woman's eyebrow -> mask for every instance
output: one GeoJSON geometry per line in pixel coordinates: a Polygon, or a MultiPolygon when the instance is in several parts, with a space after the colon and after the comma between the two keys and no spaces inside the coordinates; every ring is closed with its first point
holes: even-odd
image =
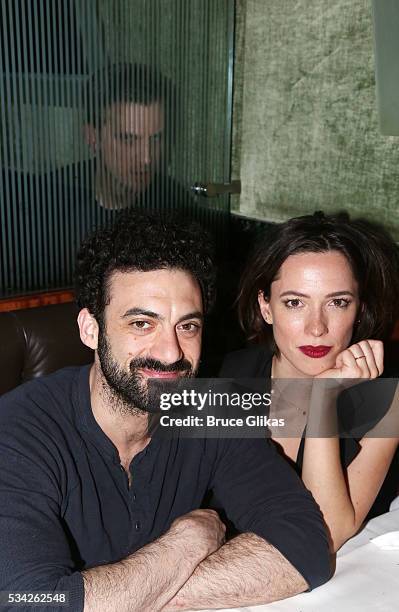
{"type": "Polygon", "coordinates": [[[295,295],[301,297],[309,298],[310,296],[294,290],[289,290],[280,294],[280,297],[282,297],[290,295],[295,295]]]}
{"type": "MultiPolygon", "coordinates": [[[[284,292],[280,294],[280,298],[283,297],[290,295],[294,295],[300,297],[308,298],[312,297],[308,295],[294,290],[290,290],[284,292]]],[[[343,295],[349,295],[353,297],[355,297],[354,293],[348,290],[341,290],[343,291],[338,291],[327,294],[326,295],[325,297],[337,297],[343,295]]]]}
{"type": "Polygon", "coordinates": [[[352,292],[348,290],[342,290],[344,291],[339,291],[331,293],[326,295],[326,297],[337,297],[341,295],[351,295],[349,296],[355,297],[355,294],[352,292]]]}

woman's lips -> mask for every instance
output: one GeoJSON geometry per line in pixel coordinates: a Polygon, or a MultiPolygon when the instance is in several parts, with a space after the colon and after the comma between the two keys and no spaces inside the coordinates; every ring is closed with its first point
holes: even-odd
{"type": "Polygon", "coordinates": [[[300,346],[299,349],[307,356],[313,358],[321,358],[328,354],[332,347],[330,346],[318,345],[320,346],[305,345],[307,346],[300,346]]]}

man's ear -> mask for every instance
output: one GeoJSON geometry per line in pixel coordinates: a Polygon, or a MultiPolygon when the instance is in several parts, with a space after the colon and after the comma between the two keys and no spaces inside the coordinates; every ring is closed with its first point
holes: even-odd
{"type": "Polygon", "coordinates": [[[258,302],[262,316],[266,323],[271,324],[273,324],[273,319],[270,307],[269,299],[265,298],[263,291],[259,290],[258,295],[258,302]]]}
{"type": "Polygon", "coordinates": [[[77,321],[78,323],[81,341],[87,346],[95,351],[98,347],[98,335],[99,329],[98,324],[96,320],[93,315],[92,316],[86,307],[79,312],[77,321]]]}
{"type": "Polygon", "coordinates": [[[95,127],[91,124],[85,124],[83,127],[83,136],[86,143],[89,147],[92,153],[94,154],[96,153],[97,145],[97,131],[95,127]]]}

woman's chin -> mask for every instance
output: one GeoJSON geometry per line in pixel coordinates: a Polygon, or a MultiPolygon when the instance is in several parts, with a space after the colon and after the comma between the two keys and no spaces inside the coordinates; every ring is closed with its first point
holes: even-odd
{"type": "Polygon", "coordinates": [[[333,357],[329,355],[321,358],[314,358],[308,357],[302,354],[285,354],[280,353],[279,366],[276,375],[282,378],[313,377],[321,375],[324,372],[333,368],[335,364],[335,353],[333,357]]]}
{"type": "Polygon", "coordinates": [[[313,377],[317,376],[322,375],[322,373],[334,367],[335,362],[328,358],[313,359],[311,358],[304,358],[306,359],[305,363],[303,359],[295,364],[293,364],[300,375],[307,377],[313,377]]]}

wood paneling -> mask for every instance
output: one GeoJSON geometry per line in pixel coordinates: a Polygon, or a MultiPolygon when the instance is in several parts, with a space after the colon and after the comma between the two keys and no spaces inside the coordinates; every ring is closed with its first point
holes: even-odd
{"type": "Polygon", "coordinates": [[[14,297],[0,300],[0,312],[16,310],[28,308],[33,308],[41,306],[70,302],[74,301],[74,294],[72,290],[61,290],[59,291],[55,291],[14,297]]]}

